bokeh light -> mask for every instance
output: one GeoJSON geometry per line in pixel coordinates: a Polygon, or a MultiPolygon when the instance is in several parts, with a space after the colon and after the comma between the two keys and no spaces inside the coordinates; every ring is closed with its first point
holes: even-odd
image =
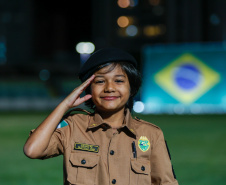
{"type": "Polygon", "coordinates": [[[123,28],[128,26],[130,21],[128,20],[130,19],[126,16],[120,16],[117,20],[117,22],[120,28],[121,26],[123,28]]]}
{"type": "Polygon", "coordinates": [[[134,103],[133,109],[136,113],[140,113],[143,112],[145,107],[143,102],[139,101],[138,101],[134,103]]]}
{"type": "Polygon", "coordinates": [[[137,35],[138,33],[138,29],[135,25],[131,25],[126,28],[126,33],[128,36],[132,36],[132,37],[137,35]]]}
{"type": "Polygon", "coordinates": [[[139,0],[130,0],[130,7],[134,7],[138,5],[139,0]]]}
{"type": "Polygon", "coordinates": [[[163,35],[164,34],[166,30],[164,25],[147,25],[149,26],[145,26],[143,30],[144,35],[148,36],[149,37],[155,37],[161,35],[163,35]]]}
{"type": "Polygon", "coordinates": [[[211,24],[216,25],[220,24],[220,22],[221,22],[219,17],[217,16],[219,15],[213,14],[210,16],[210,20],[211,24]]]}
{"type": "Polygon", "coordinates": [[[81,42],[77,44],[76,47],[76,51],[81,54],[92,54],[90,53],[94,52],[95,48],[95,45],[93,43],[89,42],[81,42]]]}
{"type": "Polygon", "coordinates": [[[6,40],[4,36],[1,36],[0,39],[0,65],[3,64],[5,64],[7,60],[6,55],[7,50],[6,45],[6,40]]]}
{"type": "Polygon", "coordinates": [[[42,81],[46,81],[50,78],[50,74],[49,70],[45,69],[42,69],[39,73],[39,77],[42,81]]]}
{"type": "Polygon", "coordinates": [[[118,2],[117,2],[119,7],[122,8],[126,8],[130,6],[130,0],[118,0],[118,2]]]}

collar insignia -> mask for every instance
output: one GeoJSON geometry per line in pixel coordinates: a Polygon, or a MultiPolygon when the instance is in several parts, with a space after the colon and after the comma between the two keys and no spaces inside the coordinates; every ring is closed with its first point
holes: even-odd
{"type": "Polygon", "coordinates": [[[141,151],[144,152],[148,151],[150,147],[150,143],[147,137],[145,136],[141,136],[139,140],[138,141],[138,145],[141,151]]]}

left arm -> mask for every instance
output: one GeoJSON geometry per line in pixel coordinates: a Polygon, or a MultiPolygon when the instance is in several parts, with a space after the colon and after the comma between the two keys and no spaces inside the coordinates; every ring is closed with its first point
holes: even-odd
{"type": "Polygon", "coordinates": [[[154,144],[153,142],[153,148],[151,156],[151,173],[152,183],[155,185],[178,185],[178,183],[175,177],[170,159],[170,157],[167,148],[162,131],[161,130],[155,142],[154,144]]]}

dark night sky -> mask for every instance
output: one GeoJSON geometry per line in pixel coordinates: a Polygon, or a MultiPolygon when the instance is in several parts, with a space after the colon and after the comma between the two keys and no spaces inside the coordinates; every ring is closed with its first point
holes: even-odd
{"type": "Polygon", "coordinates": [[[38,55],[47,55],[53,51],[66,50],[70,50],[75,47],[75,44],[81,41],[90,41],[91,39],[92,28],[91,23],[92,22],[91,17],[92,12],[91,7],[91,0],[85,1],[64,1],[64,3],[61,1],[54,1],[54,3],[47,1],[41,1],[35,0],[35,13],[34,18],[35,22],[34,26],[35,26],[34,32],[35,48],[35,53],[38,55]]]}

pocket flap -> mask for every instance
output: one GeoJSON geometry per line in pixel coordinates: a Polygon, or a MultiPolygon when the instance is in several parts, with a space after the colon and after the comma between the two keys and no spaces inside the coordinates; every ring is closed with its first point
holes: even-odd
{"type": "Polygon", "coordinates": [[[77,166],[82,167],[91,168],[95,167],[98,163],[99,161],[99,157],[101,156],[97,155],[88,153],[71,153],[70,157],[70,161],[72,165],[73,166],[77,166]]]}
{"type": "Polygon", "coordinates": [[[145,159],[131,159],[131,166],[133,171],[140,174],[144,174],[146,175],[150,174],[151,169],[150,168],[150,161],[145,159]]]}

